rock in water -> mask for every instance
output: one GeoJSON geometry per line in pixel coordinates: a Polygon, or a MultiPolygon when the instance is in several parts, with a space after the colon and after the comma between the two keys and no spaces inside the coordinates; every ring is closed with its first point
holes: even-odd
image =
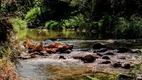
{"type": "Polygon", "coordinates": [[[106,48],[102,48],[97,51],[98,52],[105,52],[109,49],[106,48]]]}
{"type": "Polygon", "coordinates": [[[136,80],[142,80],[142,77],[137,77],[136,80]]]}
{"type": "Polygon", "coordinates": [[[64,56],[60,55],[59,58],[60,59],[66,59],[64,56]]]}
{"type": "Polygon", "coordinates": [[[104,61],[99,64],[111,64],[111,61],[104,61]]]}
{"type": "Polygon", "coordinates": [[[22,59],[30,59],[31,57],[28,53],[24,52],[21,52],[20,57],[22,59]]]}
{"type": "Polygon", "coordinates": [[[115,40],[110,39],[105,42],[110,43],[112,44],[115,43],[115,40]]]}
{"type": "Polygon", "coordinates": [[[111,59],[107,56],[103,56],[102,59],[110,60],[108,59],[111,59]]]}
{"type": "Polygon", "coordinates": [[[111,52],[107,52],[107,53],[104,54],[106,55],[113,55],[115,54],[111,52]]]}
{"type": "Polygon", "coordinates": [[[129,63],[125,64],[121,67],[125,69],[130,69],[131,67],[129,63]]]}
{"type": "Polygon", "coordinates": [[[87,55],[81,58],[81,60],[85,63],[91,63],[95,61],[96,60],[94,56],[90,55],[87,55]]]}
{"type": "Polygon", "coordinates": [[[107,48],[105,47],[107,46],[101,43],[96,43],[94,44],[93,44],[92,48],[95,49],[107,48]]]}
{"type": "Polygon", "coordinates": [[[116,68],[121,67],[123,65],[119,62],[117,62],[113,64],[113,67],[116,68]]]}
{"type": "Polygon", "coordinates": [[[130,49],[121,47],[116,50],[118,50],[117,53],[124,53],[130,51],[128,50],[130,49]]]}
{"type": "Polygon", "coordinates": [[[137,49],[133,49],[132,48],[131,53],[142,53],[141,50],[137,49]]]}
{"type": "Polygon", "coordinates": [[[100,53],[97,53],[97,55],[101,57],[102,56],[104,55],[100,53]]]}

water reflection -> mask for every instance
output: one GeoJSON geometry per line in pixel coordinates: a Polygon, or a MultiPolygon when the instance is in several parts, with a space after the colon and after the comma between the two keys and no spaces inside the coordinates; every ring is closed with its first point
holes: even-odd
{"type": "Polygon", "coordinates": [[[80,32],[74,31],[64,30],[60,31],[46,30],[34,29],[30,29],[28,30],[23,30],[18,32],[17,35],[20,40],[24,40],[28,38],[28,39],[39,40],[55,39],[92,39],[90,40],[95,39],[97,38],[92,34],[94,33],[80,32]]]}

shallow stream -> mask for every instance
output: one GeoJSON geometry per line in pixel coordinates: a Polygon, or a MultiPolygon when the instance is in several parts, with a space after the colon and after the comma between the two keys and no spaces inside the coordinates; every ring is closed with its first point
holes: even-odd
{"type": "MultiPolygon", "coordinates": [[[[74,46],[73,50],[69,55],[82,54],[92,54],[93,52],[93,50],[91,48],[93,44],[94,43],[99,42],[103,42],[101,43],[108,41],[106,40],[97,40],[93,34],[87,33],[83,33],[72,31],[57,31],[41,30],[37,30],[33,29],[35,30],[30,30],[22,31],[18,32],[17,35],[20,40],[33,39],[31,40],[46,42],[50,43],[52,41],[57,41],[70,44],[73,44],[74,46]]],[[[20,60],[20,64],[17,65],[17,71],[20,75],[21,76],[21,80],[57,80],[55,79],[56,75],[51,74],[54,73],[47,67],[50,66],[60,66],[65,68],[66,69],[77,68],[84,69],[88,67],[88,66],[92,66],[92,64],[85,64],[79,60],[71,59],[73,58],[68,58],[68,56],[67,56],[65,60],[63,59],[59,59],[59,56],[63,54],[52,54],[54,55],[49,55],[49,57],[43,58],[45,57],[39,58],[30,59],[24,60],[20,60]]],[[[141,48],[142,46],[142,41],[141,39],[137,40],[135,39],[127,40],[122,39],[118,40],[113,40],[116,42],[118,42],[114,45],[111,46],[117,47],[120,46],[132,48],[141,48]]],[[[63,55],[66,56],[66,54],[63,55]]],[[[62,75],[64,75],[63,73],[62,75]]]]}

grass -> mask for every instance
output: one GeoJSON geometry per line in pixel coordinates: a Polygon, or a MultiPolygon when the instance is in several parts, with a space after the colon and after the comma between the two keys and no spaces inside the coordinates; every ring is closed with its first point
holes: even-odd
{"type": "Polygon", "coordinates": [[[15,66],[5,57],[1,59],[0,60],[0,80],[18,80],[18,76],[16,75],[18,75],[15,70],[15,66]]]}
{"type": "Polygon", "coordinates": [[[54,79],[52,80],[56,79],[54,80],[118,80],[118,74],[112,73],[107,73],[99,72],[93,73],[92,71],[92,67],[70,67],[56,66],[48,66],[48,68],[47,69],[51,71],[51,74],[48,74],[48,76],[52,76],[51,75],[55,77],[53,77],[54,79]]]}
{"type": "Polygon", "coordinates": [[[86,74],[92,73],[91,69],[92,71],[92,68],[90,67],[84,68],[70,67],[56,66],[48,66],[47,70],[50,70],[51,72],[52,73],[48,76],[53,75],[55,75],[55,79],[58,80],[79,80],[84,77],[86,77],[86,74]]]}
{"type": "Polygon", "coordinates": [[[11,52],[10,48],[6,49],[2,48],[3,50],[3,55],[1,59],[0,60],[0,80],[18,80],[18,74],[16,72],[14,64],[11,62],[11,58],[12,60],[11,56],[12,50],[11,52]]]}

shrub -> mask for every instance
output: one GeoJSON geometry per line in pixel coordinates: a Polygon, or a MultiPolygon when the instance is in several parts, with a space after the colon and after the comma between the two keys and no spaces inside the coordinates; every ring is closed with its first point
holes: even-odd
{"type": "Polygon", "coordinates": [[[9,20],[11,21],[15,31],[23,30],[27,28],[27,22],[26,21],[19,18],[13,18],[9,20]]]}
{"type": "Polygon", "coordinates": [[[32,21],[37,19],[40,14],[41,16],[41,11],[40,7],[35,7],[31,9],[30,9],[25,16],[25,20],[28,21],[32,21]]]}
{"type": "Polygon", "coordinates": [[[130,19],[130,20],[125,19],[127,18],[121,17],[118,19],[118,24],[116,24],[115,31],[116,32],[114,32],[117,38],[121,38],[119,37],[124,38],[138,38],[142,37],[142,31],[141,33],[142,29],[142,18],[134,16],[133,15],[130,19]]]}
{"type": "Polygon", "coordinates": [[[59,28],[59,22],[51,20],[52,21],[48,21],[45,23],[45,27],[49,29],[55,29],[59,28]]]}
{"type": "Polygon", "coordinates": [[[19,80],[18,75],[16,72],[14,64],[11,62],[11,56],[12,52],[10,48],[6,49],[3,47],[1,48],[0,49],[1,50],[2,50],[0,53],[1,54],[2,52],[3,56],[0,60],[0,80],[19,80]]]}
{"type": "Polygon", "coordinates": [[[83,15],[81,14],[77,14],[79,15],[73,16],[69,19],[64,20],[61,22],[63,22],[62,26],[65,28],[72,28],[79,27],[83,27],[84,23],[85,25],[85,20],[83,15]]]}

